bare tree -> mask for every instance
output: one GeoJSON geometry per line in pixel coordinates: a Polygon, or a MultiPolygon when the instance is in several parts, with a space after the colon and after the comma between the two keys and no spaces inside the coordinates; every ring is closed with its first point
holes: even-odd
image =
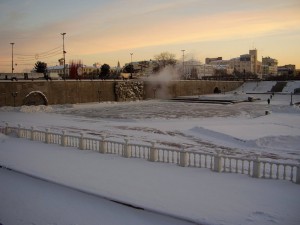
{"type": "Polygon", "coordinates": [[[177,60],[175,58],[175,54],[174,54],[167,52],[163,52],[159,54],[154,56],[155,61],[156,59],[157,65],[158,68],[153,68],[156,70],[154,71],[159,71],[169,65],[174,66],[176,64],[177,60]]]}

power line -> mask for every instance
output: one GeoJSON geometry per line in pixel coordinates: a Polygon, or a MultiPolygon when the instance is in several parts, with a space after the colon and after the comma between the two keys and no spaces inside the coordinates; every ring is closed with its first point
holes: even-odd
{"type": "Polygon", "coordinates": [[[42,54],[42,55],[37,54],[33,56],[21,57],[20,56],[16,58],[19,59],[17,60],[24,61],[37,60],[41,58],[43,59],[44,58],[48,58],[61,54],[61,50],[55,50],[57,51],[50,52],[46,54],[42,54]]]}
{"type": "MultiPolygon", "coordinates": [[[[62,51],[61,46],[58,46],[58,47],[48,50],[44,52],[38,53],[37,54],[40,55],[48,54],[49,52],[56,51],[59,49],[62,51]]],[[[35,55],[37,55],[35,54],[14,54],[20,56],[26,56],[24,57],[29,56],[29,57],[35,55]]]]}

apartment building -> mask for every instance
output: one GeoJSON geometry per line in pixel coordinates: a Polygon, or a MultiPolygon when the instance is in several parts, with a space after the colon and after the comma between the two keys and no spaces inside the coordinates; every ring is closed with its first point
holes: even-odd
{"type": "Polygon", "coordinates": [[[278,61],[275,59],[268,57],[262,57],[262,78],[264,79],[270,76],[275,76],[277,75],[278,65],[278,61]]]}

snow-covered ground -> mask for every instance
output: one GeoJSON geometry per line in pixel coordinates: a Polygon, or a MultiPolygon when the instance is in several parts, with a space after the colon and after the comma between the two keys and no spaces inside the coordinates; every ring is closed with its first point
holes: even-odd
{"type": "MultiPolygon", "coordinates": [[[[300,220],[297,210],[300,206],[300,186],[287,181],[255,179],[244,175],[211,172],[206,169],[186,168],[158,163],[152,163],[139,159],[125,159],[120,157],[79,150],[25,140],[0,135],[0,164],[46,179],[105,197],[126,202],[148,209],[184,218],[203,224],[298,224],[300,220]]],[[[184,147],[191,151],[214,152],[221,149],[224,154],[252,157],[257,154],[266,159],[300,163],[300,110],[298,105],[290,105],[291,96],[287,93],[300,86],[299,82],[288,83],[283,94],[276,94],[272,97],[270,106],[266,103],[271,94],[251,94],[257,101],[225,105],[175,102],[154,100],[125,103],[99,103],[12,108],[8,107],[0,108],[0,121],[14,125],[21,124],[26,127],[34,126],[40,129],[50,128],[60,132],[64,129],[71,133],[84,132],[88,135],[95,136],[104,135],[110,139],[117,140],[129,138],[131,142],[146,143],[155,141],[160,145],[176,148],[184,147]],[[267,116],[266,111],[270,112],[267,116]]],[[[246,100],[250,95],[245,93],[265,93],[273,86],[272,82],[262,82],[260,83],[250,83],[231,93],[205,96],[205,98],[246,100]]],[[[12,214],[0,214],[0,224],[13,224],[11,219],[14,211],[6,209],[12,214]]],[[[293,103],[300,102],[300,95],[293,95],[293,103]]],[[[52,224],[62,224],[57,220],[54,216],[52,224]]],[[[36,223],[34,218],[22,224],[36,223]]],[[[63,209],[65,203],[58,198],[63,209]]],[[[75,209],[74,214],[79,213],[80,209],[75,209]]],[[[26,201],[35,201],[32,197],[26,201]]],[[[11,190],[12,195],[18,190],[11,190]]],[[[0,209],[5,206],[0,202],[0,209]]],[[[152,222],[159,225],[164,223],[152,222]]],[[[0,200],[4,197],[0,193],[0,200]]],[[[45,224],[51,224],[45,220],[45,224]]]]}

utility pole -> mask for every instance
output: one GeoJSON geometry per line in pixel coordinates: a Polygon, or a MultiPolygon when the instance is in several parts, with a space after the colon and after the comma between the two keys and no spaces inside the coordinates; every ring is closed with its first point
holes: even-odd
{"type": "Polygon", "coordinates": [[[185,72],[184,63],[184,54],[185,50],[181,50],[183,54],[183,63],[182,61],[183,67],[183,76],[185,72]]]}
{"type": "Polygon", "coordinates": [[[132,77],[132,73],[133,69],[132,58],[133,53],[130,53],[131,57],[131,79],[132,77]]]}
{"type": "Polygon", "coordinates": [[[63,59],[64,63],[63,76],[64,81],[66,79],[65,66],[65,55],[66,53],[64,43],[64,38],[66,34],[67,33],[61,33],[61,34],[63,37],[63,59]]]}
{"type": "Polygon", "coordinates": [[[13,73],[14,69],[13,62],[13,47],[15,43],[10,43],[12,46],[12,69],[11,67],[12,71],[11,73],[13,73]]]}

